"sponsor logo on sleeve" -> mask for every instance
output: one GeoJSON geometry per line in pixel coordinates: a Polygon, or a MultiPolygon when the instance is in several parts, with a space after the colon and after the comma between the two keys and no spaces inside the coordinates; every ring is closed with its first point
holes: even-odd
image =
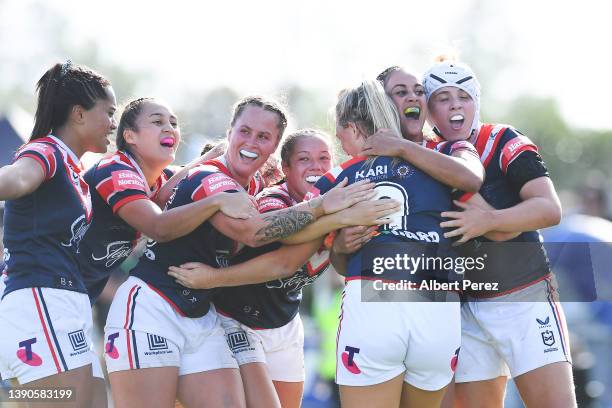
{"type": "Polygon", "coordinates": [[[134,189],[142,191],[146,191],[146,186],[144,182],[141,177],[137,174],[131,171],[127,170],[120,170],[114,171],[111,174],[113,185],[113,191],[124,191],[130,189],[134,189]]]}
{"type": "Polygon", "coordinates": [[[221,173],[214,173],[202,179],[202,185],[207,196],[217,193],[230,190],[241,190],[241,187],[232,179],[226,175],[221,173]]]}
{"type": "Polygon", "coordinates": [[[286,208],[287,206],[283,201],[277,198],[271,197],[266,197],[258,200],[258,208],[259,212],[264,212],[277,210],[286,208]]]}

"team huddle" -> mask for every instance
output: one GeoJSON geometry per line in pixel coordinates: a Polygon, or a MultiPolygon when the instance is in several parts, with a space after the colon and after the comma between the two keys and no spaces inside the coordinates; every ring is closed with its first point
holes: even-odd
{"type": "Polygon", "coordinates": [[[173,407],[178,400],[183,407],[300,407],[304,382],[304,334],[299,312],[303,289],[326,271],[346,277],[337,332],[336,378],[343,407],[502,407],[508,375],[514,379],[526,407],[575,407],[567,325],[556,294],[555,281],[537,230],[559,223],[562,208],[536,144],[511,126],[480,123],[480,86],[474,72],[465,63],[441,58],[422,77],[396,66],[384,70],[377,78],[340,91],[335,108],[336,137],[350,159],[335,168],[331,137],[317,129],[301,129],[284,136],[288,123],[285,107],[266,97],[248,96],[235,103],[225,142],[177,170],[170,170],[181,138],[179,122],[171,107],[156,98],[140,98],[127,103],[117,124],[115,94],[109,81],[89,68],[69,62],[55,64],[39,79],[37,109],[31,139],[16,152],[13,164],[0,168],[0,200],[5,200],[3,293],[0,305],[0,376],[23,386],[41,388],[74,387],[73,407],[107,407],[106,383],[98,355],[92,348],[92,307],[112,274],[131,254],[142,236],[148,238],[142,255],[114,296],[104,330],[104,355],[114,407],[173,407]],[[480,259],[485,267],[464,272],[424,267],[410,273],[394,268],[375,269],[370,257],[402,257],[480,259]],[[467,290],[415,290],[409,301],[369,301],[366,296],[381,283],[418,285],[424,282],[452,282],[460,276],[483,285],[467,290]],[[85,152],[104,153],[103,158],[87,170],[79,161],[85,152]],[[109,137],[116,132],[116,151],[108,153],[109,137]],[[278,149],[281,169],[269,163],[278,149]],[[433,129],[432,135],[423,130],[426,119],[433,129]]]}

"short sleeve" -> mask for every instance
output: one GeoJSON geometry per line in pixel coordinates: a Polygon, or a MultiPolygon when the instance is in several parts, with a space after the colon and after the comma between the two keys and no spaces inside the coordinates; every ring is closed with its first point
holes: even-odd
{"type": "Polygon", "coordinates": [[[141,199],[149,199],[147,192],[146,181],[142,179],[139,173],[128,167],[118,163],[95,169],[91,180],[96,190],[101,197],[112,209],[113,213],[117,213],[121,207],[130,202],[141,199]]]}
{"type": "Polygon", "coordinates": [[[520,191],[527,182],[540,177],[549,177],[549,173],[543,160],[540,155],[536,152],[529,150],[520,155],[510,163],[507,169],[506,175],[510,183],[516,191],[520,191]]]}
{"type": "Polygon", "coordinates": [[[273,194],[265,195],[257,199],[258,212],[263,213],[284,209],[290,207],[290,206],[282,196],[273,194]]]}
{"type": "Polygon", "coordinates": [[[500,168],[505,175],[507,173],[509,165],[523,153],[528,151],[538,153],[537,146],[528,138],[521,134],[517,134],[517,136],[512,138],[505,143],[501,149],[500,158],[500,168]]]}
{"type": "Polygon", "coordinates": [[[237,192],[243,190],[236,181],[225,174],[220,172],[212,172],[202,171],[195,180],[199,179],[200,181],[192,193],[191,197],[194,202],[219,193],[224,192],[237,192]]]}
{"type": "Polygon", "coordinates": [[[51,179],[55,174],[57,168],[58,160],[56,156],[56,150],[51,144],[32,142],[34,143],[29,143],[22,147],[16,154],[14,160],[15,161],[21,158],[26,157],[33,159],[40,165],[43,171],[45,180],[51,179]]]}

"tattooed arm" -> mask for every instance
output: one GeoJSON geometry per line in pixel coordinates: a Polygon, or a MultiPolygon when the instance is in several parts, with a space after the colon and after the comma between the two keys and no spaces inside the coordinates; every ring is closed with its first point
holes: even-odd
{"type": "Polygon", "coordinates": [[[258,215],[245,220],[241,220],[233,219],[219,212],[211,218],[211,222],[216,229],[233,240],[237,241],[252,247],[256,247],[282,239],[300,230],[324,214],[323,208],[320,204],[321,199],[314,203],[307,202],[299,204],[293,207],[258,215]]]}
{"type": "MultiPolygon", "coordinates": [[[[369,200],[377,194],[373,189],[374,183],[365,180],[346,186],[348,179],[344,180],[323,195],[301,203],[290,208],[269,212],[244,220],[236,220],[219,213],[214,216],[210,220],[214,227],[225,235],[234,240],[249,246],[256,247],[285,238],[299,231],[316,219],[328,214],[332,214],[340,211],[355,204],[369,200]]],[[[321,234],[300,242],[310,241],[325,234],[321,234]]]]}

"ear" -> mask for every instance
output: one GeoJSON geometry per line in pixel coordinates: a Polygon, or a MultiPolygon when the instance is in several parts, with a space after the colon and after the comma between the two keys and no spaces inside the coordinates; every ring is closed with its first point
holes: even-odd
{"type": "Polygon", "coordinates": [[[86,109],[83,106],[79,105],[73,105],[70,112],[70,119],[76,123],[79,124],[83,124],[85,121],[85,117],[84,119],[86,109]]]}
{"type": "Polygon", "coordinates": [[[226,133],[228,144],[228,146],[231,139],[231,132],[232,128],[228,128],[230,129],[227,129],[226,133]]]}
{"type": "Polygon", "coordinates": [[[283,174],[287,175],[287,170],[289,169],[289,165],[284,162],[281,162],[281,167],[283,174]]]}
{"type": "Polygon", "coordinates": [[[131,129],[124,129],[123,136],[127,144],[136,144],[136,133],[131,129]]]}

